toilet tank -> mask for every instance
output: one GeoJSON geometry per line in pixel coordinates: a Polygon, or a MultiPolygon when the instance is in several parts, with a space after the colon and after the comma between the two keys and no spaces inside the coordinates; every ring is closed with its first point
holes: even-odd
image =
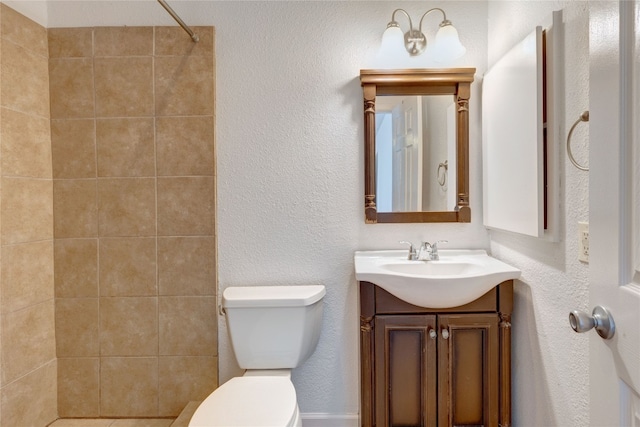
{"type": "Polygon", "coordinates": [[[325,287],[321,285],[307,286],[268,286],[230,287],[224,290],[222,303],[226,314],[228,328],[233,349],[239,366],[244,369],[290,369],[301,365],[314,351],[320,336],[323,310],[322,300],[325,294],[325,287]]]}

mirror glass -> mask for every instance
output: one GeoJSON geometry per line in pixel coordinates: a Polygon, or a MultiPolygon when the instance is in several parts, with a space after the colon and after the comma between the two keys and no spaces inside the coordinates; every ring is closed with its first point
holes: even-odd
{"type": "Polygon", "coordinates": [[[456,204],[456,120],[454,98],[450,95],[417,95],[395,96],[376,96],[375,130],[376,148],[376,201],[378,212],[444,211],[454,210],[456,204]]]}

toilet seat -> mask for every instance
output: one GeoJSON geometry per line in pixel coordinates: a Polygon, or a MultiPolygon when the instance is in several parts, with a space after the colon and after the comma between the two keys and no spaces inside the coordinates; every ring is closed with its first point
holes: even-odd
{"type": "Polygon", "coordinates": [[[232,378],[208,396],[199,406],[190,421],[189,427],[292,427],[296,425],[299,416],[295,389],[290,379],[285,376],[245,376],[232,378]]]}

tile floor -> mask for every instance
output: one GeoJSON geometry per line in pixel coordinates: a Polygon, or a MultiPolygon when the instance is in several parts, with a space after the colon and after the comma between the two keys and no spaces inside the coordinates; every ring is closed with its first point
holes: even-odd
{"type": "Polygon", "coordinates": [[[162,418],[164,419],[59,419],[48,426],[50,427],[169,427],[173,423],[174,419],[162,418]]]}

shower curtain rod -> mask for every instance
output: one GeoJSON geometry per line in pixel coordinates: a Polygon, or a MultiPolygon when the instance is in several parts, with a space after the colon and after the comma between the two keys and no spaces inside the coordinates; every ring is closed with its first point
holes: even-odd
{"type": "Polygon", "coordinates": [[[185,24],[184,22],[171,7],[167,4],[165,0],[157,0],[164,8],[175,20],[189,35],[194,42],[199,42],[199,37],[192,31],[190,27],[185,24]]]}

